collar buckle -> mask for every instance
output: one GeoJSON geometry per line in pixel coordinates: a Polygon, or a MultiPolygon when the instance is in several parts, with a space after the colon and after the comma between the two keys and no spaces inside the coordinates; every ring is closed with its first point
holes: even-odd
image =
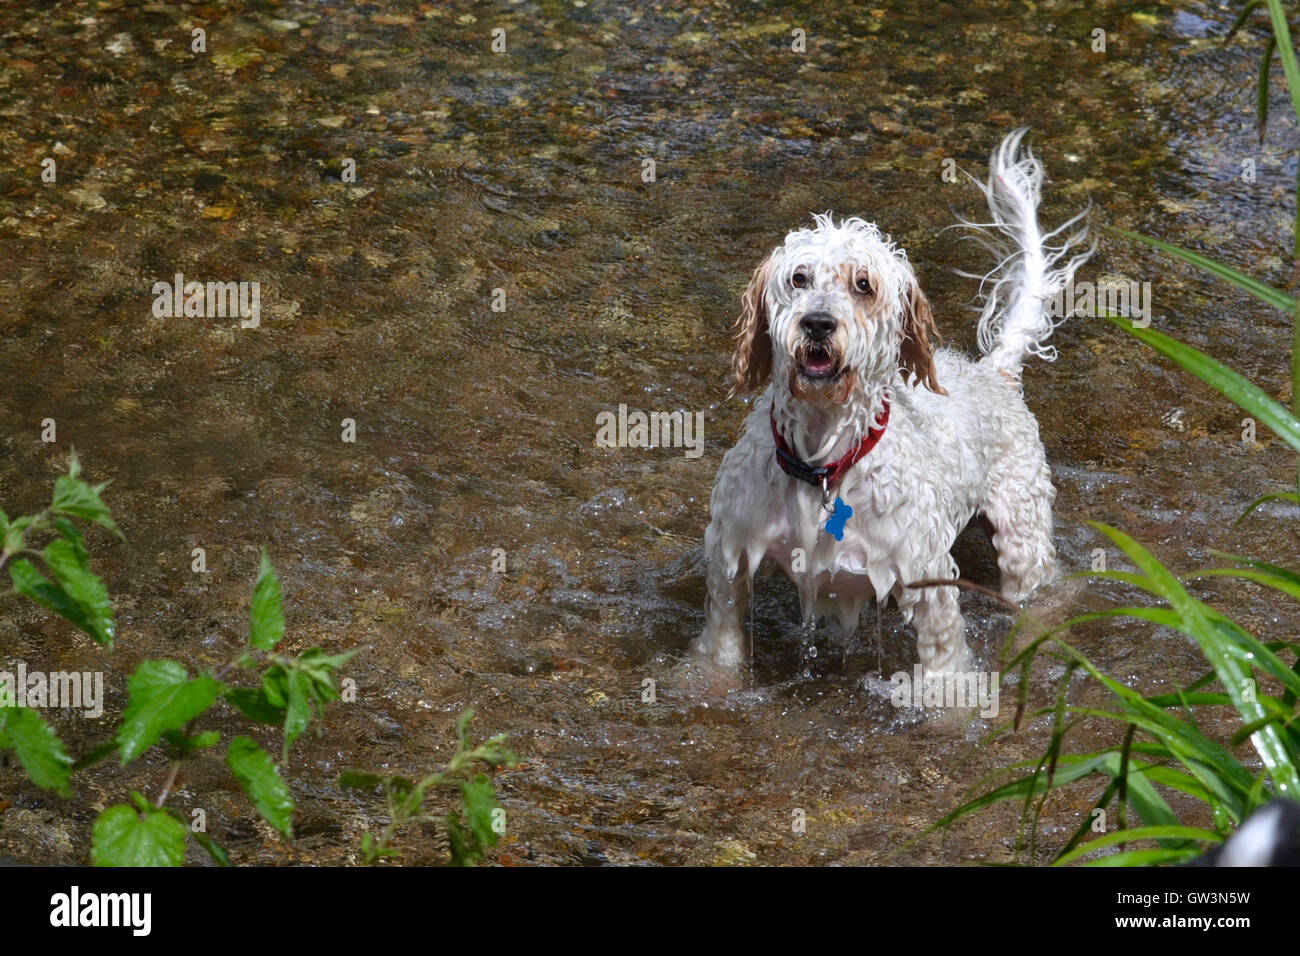
{"type": "Polygon", "coordinates": [[[778,429],[774,409],[769,416],[774,441],[777,464],[787,475],[821,488],[823,506],[828,508],[831,498],[830,486],[837,484],[842,475],[865,456],[878,442],[884,433],[889,420],[890,403],[885,400],[880,416],[855,448],[851,449],[840,459],[818,467],[797,457],[778,429]]]}

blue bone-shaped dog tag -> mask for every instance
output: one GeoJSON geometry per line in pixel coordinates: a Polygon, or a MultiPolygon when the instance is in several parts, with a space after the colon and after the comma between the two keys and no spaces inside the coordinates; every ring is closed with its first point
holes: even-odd
{"type": "Polygon", "coordinates": [[[843,541],[845,523],[853,515],[853,508],[845,503],[841,498],[836,497],[831,515],[826,524],[826,531],[838,541],[843,541]]]}

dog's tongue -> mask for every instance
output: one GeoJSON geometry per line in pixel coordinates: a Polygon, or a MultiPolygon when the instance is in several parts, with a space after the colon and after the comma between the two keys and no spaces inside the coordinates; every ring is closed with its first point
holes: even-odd
{"type": "Polygon", "coordinates": [[[829,372],[832,365],[832,361],[830,355],[814,353],[808,357],[805,363],[805,368],[807,372],[815,374],[823,374],[829,372]]]}

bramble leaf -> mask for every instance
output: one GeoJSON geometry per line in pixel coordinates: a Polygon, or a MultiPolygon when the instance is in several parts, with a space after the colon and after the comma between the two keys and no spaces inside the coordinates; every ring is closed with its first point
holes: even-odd
{"type": "Polygon", "coordinates": [[[145,660],[128,679],[129,699],[118,734],[122,765],[127,765],[155,743],[166,730],[177,730],[208,709],[221,689],[221,685],[207,674],[190,679],[184,667],[177,662],[164,660],[145,660]]]}
{"type": "Polygon", "coordinates": [[[69,782],[73,762],[53,729],[35,710],[25,707],[2,707],[0,711],[0,746],[13,751],[29,777],[37,786],[65,797],[71,797],[69,782]]]}
{"type": "MultiPolygon", "coordinates": [[[[110,607],[107,627],[98,609],[84,607],[80,601],[58,584],[51,582],[26,558],[15,560],[10,566],[10,577],[16,591],[65,619],[100,643],[110,645],[112,640],[110,607]]],[[[92,594],[88,587],[84,594],[92,594]]]]}
{"type": "Polygon", "coordinates": [[[242,688],[229,688],[223,692],[224,698],[237,708],[244,716],[258,723],[278,726],[282,724],[285,718],[285,706],[272,703],[264,689],[242,688]]]}
{"type": "Polygon", "coordinates": [[[286,837],[292,838],[292,814],[295,806],[292,796],[270,756],[251,738],[240,736],[232,741],[227,754],[227,764],[264,819],[286,837]]]}
{"type": "Polygon", "coordinates": [[[43,556],[63,592],[78,605],[85,624],[77,623],[98,643],[111,648],[116,627],[111,599],[103,581],[90,570],[86,551],[79,535],[75,539],[64,538],[56,539],[46,547],[43,556]]]}
{"type": "Polygon", "coordinates": [[[115,523],[108,508],[99,495],[110,482],[104,482],[93,487],[79,477],[80,466],[74,451],[71,456],[68,474],[56,479],[51,512],[84,519],[100,525],[124,540],[124,536],[115,523]]]}
{"type": "Polygon", "coordinates": [[[262,552],[259,575],[254,588],[250,606],[250,644],[255,648],[265,651],[272,651],[283,639],[285,628],[280,582],[264,548],[262,552]]]}
{"type": "Polygon", "coordinates": [[[152,808],[142,811],[127,805],[115,805],[100,815],[92,829],[92,860],[96,866],[125,867],[156,866],[181,866],[184,862],[187,828],[164,810],[152,808]]]}

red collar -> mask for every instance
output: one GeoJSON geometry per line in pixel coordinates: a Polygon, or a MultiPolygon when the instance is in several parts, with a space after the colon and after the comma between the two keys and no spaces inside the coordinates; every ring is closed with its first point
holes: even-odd
{"type": "Polygon", "coordinates": [[[876,446],[887,426],[890,412],[890,403],[885,399],[881,416],[877,418],[878,427],[870,427],[867,434],[857,445],[836,461],[822,466],[815,466],[797,457],[778,429],[773,410],[771,420],[771,427],[776,446],[776,459],[782,470],[791,476],[809,483],[824,490],[838,483],[846,472],[876,446]]]}

